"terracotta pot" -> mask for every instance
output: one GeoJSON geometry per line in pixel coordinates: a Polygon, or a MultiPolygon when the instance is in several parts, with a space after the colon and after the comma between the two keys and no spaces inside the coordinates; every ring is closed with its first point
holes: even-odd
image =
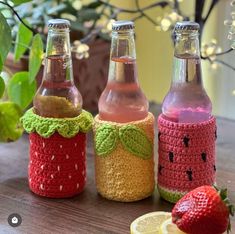
{"type": "MultiPolygon", "coordinates": [[[[90,49],[89,53],[90,55],[88,59],[84,59],[80,60],[76,59],[75,55],[76,54],[72,53],[74,78],[75,84],[81,93],[83,98],[83,108],[93,113],[97,112],[98,108],[98,100],[106,84],[108,75],[109,54],[110,48],[110,42],[105,41],[101,40],[95,40],[89,44],[90,49]]],[[[21,71],[28,71],[28,56],[22,57],[18,63],[14,63],[13,58],[13,54],[10,53],[5,63],[6,66],[14,73],[21,71]]],[[[38,86],[40,85],[42,78],[43,70],[42,66],[36,78],[38,86]]]]}

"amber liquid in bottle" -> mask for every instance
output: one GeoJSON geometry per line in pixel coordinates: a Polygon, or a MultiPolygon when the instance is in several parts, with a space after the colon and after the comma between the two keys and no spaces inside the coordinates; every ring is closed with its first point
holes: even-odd
{"type": "Polygon", "coordinates": [[[66,26],[68,22],[66,20],[59,20],[58,24],[56,20],[53,20],[53,23],[49,29],[45,62],[44,73],[42,83],[37,92],[34,98],[34,109],[35,113],[39,115],[44,117],[61,118],[69,118],[78,116],[80,114],[82,107],[82,99],[81,95],[75,86],[73,81],[72,64],[70,48],[69,33],[68,27],[64,27],[64,23],[66,26]],[[63,27],[61,29],[61,24],[63,24],[63,27]]]}

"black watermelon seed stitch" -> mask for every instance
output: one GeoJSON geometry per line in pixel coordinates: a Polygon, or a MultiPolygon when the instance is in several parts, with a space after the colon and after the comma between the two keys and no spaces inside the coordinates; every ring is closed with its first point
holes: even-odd
{"type": "Polygon", "coordinates": [[[174,156],[173,152],[169,152],[169,161],[173,163],[174,156]]]}
{"type": "Polygon", "coordinates": [[[183,139],[183,144],[184,142],[185,147],[189,147],[189,140],[190,140],[186,135],[183,139]]]}
{"type": "Polygon", "coordinates": [[[190,169],[186,171],[189,181],[192,181],[193,179],[192,175],[193,173],[191,169],[190,169]]]}
{"type": "Polygon", "coordinates": [[[160,141],[161,132],[158,132],[158,141],[160,141]]]}
{"type": "Polygon", "coordinates": [[[215,140],[217,140],[217,129],[216,127],[215,134],[215,140]]]}
{"type": "Polygon", "coordinates": [[[158,171],[160,176],[161,175],[163,174],[161,173],[163,168],[165,168],[163,166],[159,165],[158,171]]]}
{"type": "Polygon", "coordinates": [[[205,162],[207,161],[207,155],[204,151],[201,155],[202,160],[205,162]]]}
{"type": "Polygon", "coordinates": [[[213,167],[214,171],[216,171],[216,166],[214,164],[213,167]]]}

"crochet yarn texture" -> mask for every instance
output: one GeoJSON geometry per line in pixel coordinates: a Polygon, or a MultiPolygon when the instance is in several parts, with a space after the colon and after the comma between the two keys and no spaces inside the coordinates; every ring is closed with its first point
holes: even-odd
{"type": "Polygon", "coordinates": [[[122,145],[125,149],[131,153],[136,156],[145,159],[150,159],[153,153],[153,146],[143,130],[137,127],[133,124],[128,124],[121,127],[110,125],[112,124],[105,124],[97,128],[95,139],[95,144],[96,154],[100,156],[106,156],[114,150],[117,146],[119,140],[122,145]]]}
{"type": "Polygon", "coordinates": [[[35,193],[41,196],[56,198],[72,197],[80,193],[84,189],[86,178],[86,132],[92,127],[92,117],[88,112],[82,111],[81,116],[73,118],[58,119],[41,117],[33,113],[33,108],[26,113],[22,119],[23,125],[30,134],[29,136],[30,146],[30,158],[28,167],[29,183],[30,189],[35,193]]]}
{"type": "Polygon", "coordinates": [[[42,117],[34,113],[33,108],[30,108],[24,115],[21,119],[21,121],[26,132],[30,133],[35,132],[36,132],[41,136],[47,138],[54,134],[56,132],[57,132],[62,136],[66,138],[70,138],[75,136],[78,132],[82,132],[85,133],[89,131],[92,127],[93,118],[91,114],[83,109],[79,116],[72,118],[48,118],[42,117]]]}
{"type": "Polygon", "coordinates": [[[212,185],[215,181],[215,173],[216,169],[215,162],[215,151],[216,129],[216,121],[214,117],[207,121],[201,123],[193,124],[176,123],[166,120],[162,114],[158,118],[158,127],[159,131],[158,138],[158,152],[159,156],[158,161],[158,189],[160,194],[164,199],[173,203],[177,202],[183,195],[193,189],[202,185],[212,185]]]}
{"type": "Polygon", "coordinates": [[[119,123],[108,121],[104,121],[100,120],[98,114],[95,118],[93,128],[94,132],[95,154],[95,161],[96,183],[97,189],[100,194],[107,199],[126,202],[141,200],[151,195],[154,189],[154,163],[153,159],[154,123],[154,117],[150,112],[147,117],[143,120],[126,123],[119,123]]]}

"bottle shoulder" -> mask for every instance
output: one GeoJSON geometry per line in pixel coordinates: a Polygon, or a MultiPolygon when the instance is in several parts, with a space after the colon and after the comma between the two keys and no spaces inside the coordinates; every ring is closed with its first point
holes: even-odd
{"type": "Polygon", "coordinates": [[[44,81],[41,86],[39,88],[34,98],[33,103],[37,114],[46,117],[62,118],[67,117],[75,117],[79,115],[82,109],[82,103],[83,103],[81,94],[80,93],[77,88],[73,85],[67,85],[66,87],[62,87],[61,85],[58,87],[44,85],[44,81]]]}
{"type": "Polygon", "coordinates": [[[182,122],[198,122],[200,120],[206,120],[210,118],[212,111],[212,105],[211,101],[206,92],[202,88],[201,92],[185,92],[173,90],[170,90],[164,99],[162,105],[162,111],[165,116],[177,122],[179,121],[182,122]]]}

